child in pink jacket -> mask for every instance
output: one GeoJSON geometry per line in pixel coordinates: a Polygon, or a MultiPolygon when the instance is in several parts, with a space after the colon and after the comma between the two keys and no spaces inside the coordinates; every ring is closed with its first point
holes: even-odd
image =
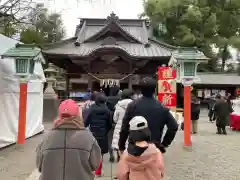
{"type": "Polygon", "coordinates": [[[117,176],[118,180],[162,180],[164,175],[164,165],[162,153],[159,150],[154,144],[150,143],[150,133],[147,122],[145,118],[141,116],[136,116],[130,121],[129,126],[130,124],[129,143],[128,147],[122,155],[117,168],[117,176]]]}

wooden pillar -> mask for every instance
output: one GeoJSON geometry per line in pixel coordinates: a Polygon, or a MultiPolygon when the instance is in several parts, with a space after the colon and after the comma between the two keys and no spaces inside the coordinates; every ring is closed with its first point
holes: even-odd
{"type": "MultiPolygon", "coordinates": [[[[132,89],[132,81],[133,75],[130,75],[128,79],[128,87],[131,91],[132,89]]],[[[129,64],[129,74],[133,73],[132,70],[133,72],[132,62],[132,60],[129,64]]]]}
{"type": "Polygon", "coordinates": [[[68,74],[66,74],[65,78],[66,84],[65,95],[65,99],[68,99],[70,94],[69,95],[70,90],[69,86],[70,87],[69,85],[70,81],[69,75],[68,77],[68,74]]]}
{"type": "Polygon", "coordinates": [[[92,76],[88,74],[88,89],[92,89],[92,76]]]}
{"type": "MultiPolygon", "coordinates": [[[[93,84],[92,80],[92,77],[89,73],[88,75],[88,89],[92,89],[92,82],[93,84]]],[[[92,71],[91,64],[91,60],[87,61],[89,62],[88,66],[88,70],[90,74],[92,71]]]]}
{"type": "Polygon", "coordinates": [[[128,83],[128,87],[131,91],[132,89],[132,81],[133,75],[130,75],[129,78],[128,83]]]}

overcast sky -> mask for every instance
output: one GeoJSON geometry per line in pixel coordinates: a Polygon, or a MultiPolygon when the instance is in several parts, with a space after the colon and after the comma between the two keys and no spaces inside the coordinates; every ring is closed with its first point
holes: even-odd
{"type": "Polygon", "coordinates": [[[79,22],[79,18],[106,18],[113,10],[119,17],[120,18],[137,18],[139,14],[143,12],[143,8],[142,4],[143,0],[35,0],[36,2],[40,2],[45,4],[45,6],[49,8],[51,11],[60,12],[61,12],[63,21],[67,32],[67,37],[72,37],[74,34],[76,26],[79,22]]]}

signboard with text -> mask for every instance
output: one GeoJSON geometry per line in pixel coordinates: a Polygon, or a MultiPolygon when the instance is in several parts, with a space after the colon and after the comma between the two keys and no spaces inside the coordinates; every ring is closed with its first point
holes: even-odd
{"type": "Polygon", "coordinates": [[[176,107],[177,102],[176,93],[176,75],[177,77],[176,69],[174,69],[170,67],[159,67],[158,70],[158,99],[161,103],[167,107],[172,108],[176,107]]]}
{"type": "Polygon", "coordinates": [[[109,85],[110,87],[115,86],[119,86],[120,84],[119,80],[117,79],[102,79],[100,82],[100,86],[104,86],[102,85],[107,86],[109,85]]]}

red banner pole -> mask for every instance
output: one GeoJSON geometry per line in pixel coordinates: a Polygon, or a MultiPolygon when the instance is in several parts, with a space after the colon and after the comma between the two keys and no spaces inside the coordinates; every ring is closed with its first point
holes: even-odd
{"type": "Polygon", "coordinates": [[[187,85],[185,86],[184,87],[184,145],[187,146],[192,146],[191,137],[191,86],[187,85]]]}
{"type": "Polygon", "coordinates": [[[19,114],[18,127],[18,131],[17,144],[25,144],[26,140],[26,121],[27,105],[27,90],[28,84],[25,82],[21,82],[20,85],[20,89],[19,106],[19,114]]]}

